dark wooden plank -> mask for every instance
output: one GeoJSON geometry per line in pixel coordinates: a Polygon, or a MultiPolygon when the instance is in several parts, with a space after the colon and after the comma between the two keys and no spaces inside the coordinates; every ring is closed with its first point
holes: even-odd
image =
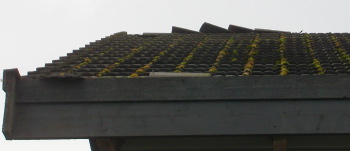
{"type": "Polygon", "coordinates": [[[274,99],[317,99],[340,98],[350,98],[350,78],[346,75],[325,75],[323,76],[255,76],[233,77],[198,77],[194,78],[190,77],[162,78],[106,78],[84,79],[62,79],[58,78],[46,79],[23,79],[18,83],[16,97],[16,102],[95,102],[118,101],[171,101],[176,100],[180,101],[195,100],[225,100],[274,99]]]}
{"type": "Polygon", "coordinates": [[[293,150],[299,150],[297,151],[304,150],[312,150],[319,151],[317,150],[326,151],[349,151],[350,149],[350,135],[348,134],[341,134],[339,135],[291,135],[287,136],[288,138],[288,151],[293,150]]]}
{"type": "Polygon", "coordinates": [[[96,141],[96,142],[99,150],[97,151],[119,151],[119,149],[117,149],[117,147],[113,138],[99,138],[94,140],[96,141]]]}
{"type": "MultiPolygon", "coordinates": [[[[265,135],[246,135],[244,136],[211,136],[193,137],[189,136],[185,137],[131,137],[125,138],[125,142],[121,149],[123,151],[192,151],[233,151],[273,151],[273,136],[265,135]]],[[[288,151],[304,151],[308,150],[317,151],[349,151],[350,149],[349,138],[350,140],[350,135],[297,135],[299,136],[292,135],[288,135],[288,151]],[[291,138],[295,143],[289,144],[291,138]]]]}
{"type": "Polygon", "coordinates": [[[9,70],[4,70],[3,75],[3,80],[4,78],[3,85],[3,89],[6,93],[5,103],[5,107],[3,123],[2,131],[6,139],[8,139],[8,140],[12,139],[13,124],[15,105],[15,101],[16,93],[15,95],[16,85],[20,78],[20,75],[17,69],[7,69],[9,70]]]}
{"type": "Polygon", "coordinates": [[[125,139],[125,143],[121,149],[121,150],[126,151],[272,151],[272,145],[271,136],[262,136],[214,136],[192,137],[129,137],[125,139]]]}
{"type": "MultiPolygon", "coordinates": [[[[273,138],[277,138],[273,136],[265,135],[246,135],[244,136],[216,136],[190,137],[135,137],[127,138],[124,145],[121,149],[124,151],[175,151],[173,150],[181,151],[179,150],[188,151],[234,151],[273,151],[273,138]]],[[[350,151],[350,135],[288,135],[288,151],[350,151]],[[290,144],[290,139],[293,141],[290,144]]]]}
{"type": "Polygon", "coordinates": [[[110,102],[88,103],[17,103],[13,131],[13,138],[18,139],[72,138],[109,137],[150,136],[197,136],[220,135],[270,135],[293,134],[350,134],[350,100],[260,100],[226,101],[213,100],[211,101],[174,101],[162,102],[158,101],[140,102],[110,102]]]}

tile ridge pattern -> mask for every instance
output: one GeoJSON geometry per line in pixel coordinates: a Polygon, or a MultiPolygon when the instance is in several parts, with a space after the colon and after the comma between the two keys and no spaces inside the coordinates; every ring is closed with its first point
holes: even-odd
{"type": "Polygon", "coordinates": [[[342,74],[350,74],[350,34],[346,33],[313,33],[309,34],[289,33],[187,33],[155,34],[146,36],[136,35],[126,35],[126,33],[118,33],[89,44],[84,47],[67,54],[68,55],[45,65],[32,72],[27,73],[29,77],[49,77],[53,75],[57,75],[65,77],[71,75],[89,77],[135,77],[135,73],[140,77],[148,76],[149,72],[173,72],[178,70],[182,72],[205,73],[210,73],[214,76],[267,75],[314,75],[323,74],[327,75],[342,74]],[[249,65],[254,65],[251,69],[249,65]]]}

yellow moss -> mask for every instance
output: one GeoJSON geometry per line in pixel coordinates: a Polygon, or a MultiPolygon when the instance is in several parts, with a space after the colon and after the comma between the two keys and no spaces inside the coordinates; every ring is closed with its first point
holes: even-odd
{"type": "Polygon", "coordinates": [[[115,69],[115,66],[114,65],[110,65],[106,68],[111,69],[115,69]]]}
{"type": "Polygon", "coordinates": [[[182,64],[178,66],[177,65],[176,69],[184,69],[185,67],[186,66],[182,64]]]}
{"type": "Polygon", "coordinates": [[[84,61],[88,63],[92,62],[91,61],[91,59],[87,58],[85,58],[84,61]]]}
{"type": "Polygon", "coordinates": [[[244,72],[252,73],[252,70],[250,68],[246,68],[245,67],[244,72]]]}
{"type": "Polygon", "coordinates": [[[136,71],[137,74],[141,74],[145,72],[146,71],[142,68],[138,69],[136,71]]]}
{"type": "Polygon", "coordinates": [[[245,69],[246,68],[252,69],[253,67],[253,65],[248,63],[248,64],[245,65],[245,69]]]}
{"type": "Polygon", "coordinates": [[[243,76],[247,76],[251,74],[247,72],[245,72],[244,71],[243,76]]]}
{"type": "Polygon", "coordinates": [[[138,77],[138,74],[137,73],[133,73],[129,76],[133,78],[138,77]]]}
{"type": "Polygon", "coordinates": [[[288,74],[289,73],[285,71],[281,71],[280,75],[284,76],[288,74]]]}
{"type": "Polygon", "coordinates": [[[101,74],[108,73],[111,71],[109,69],[104,69],[100,72],[103,73],[101,74]]]}
{"type": "Polygon", "coordinates": [[[233,58],[231,61],[234,62],[239,60],[237,58],[233,58]]]}
{"type": "Polygon", "coordinates": [[[216,67],[211,67],[209,70],[210,73],[216,73],[217,71],[216,67]]]}
{"type": "Polygon", "coordinates": [[[150,65],[146,65],[142,68],[145,70],[150,69],[150,65]]]}
{"type": "Polygon", "coordinates": [[[136,48],[132,49],[132,52],[139,52],[140,50],[136,48]]]}
{"type": "Polygon", "coordinates": [[[250,46],[253,48],[257,48],[257,43],[256,45],[255,43],[250,46]]]}
{"type": "Polygon", "coordinates": [[[223,55],[221,56],[226,55],[226,52],[225,51],[221,51],[220,50],[219,55],[223,55]]]}

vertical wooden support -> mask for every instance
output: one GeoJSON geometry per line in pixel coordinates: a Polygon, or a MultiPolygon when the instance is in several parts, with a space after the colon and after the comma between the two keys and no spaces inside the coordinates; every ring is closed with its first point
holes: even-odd
{"type": "Polygon", "coordinates": [[[120,149],[124,142],[123,139],[113,138],[91,138],[89,139],[90,143],[91,151],[120,151],[120,149]]]}
{"type": "Polygon", "coordinates": [[[97,139],[90,138],[89,140],[91,151],[99,151],[98,146],[96,140],[97,139]]]}
{"type": "Polygon", "coordinates": [[[96,142],[99,149],[99,151],[117,151],[117,149],[114,143],[113,139],[97,139],[96,142]]]}
{"type": "Polygon", "coordinates": [[[273,151],[287,151],[287,137],[285,136],[277,136],[273,138],[273,151]]]}
{"type": "Polygon", "coordinates": [[[15,111],[15,98],[16,84],[19,80],[20,79],[20,75],[17,69],[8,69],[3,71],[3,89],[6,93],[5,105],[5,109],[4,114],[2,131],[6,139],[9,140],[13,139],[13,122],[15,111]]]}

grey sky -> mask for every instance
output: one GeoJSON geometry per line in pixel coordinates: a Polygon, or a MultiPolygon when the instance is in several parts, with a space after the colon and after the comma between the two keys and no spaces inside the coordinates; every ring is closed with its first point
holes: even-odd
{"type": "MultiPolygon", "coordinates": [[[[14,0],[0,0],[0,76],[2,77],[3,69],[16,68],[20,70],[21,75],[26,75],[28,71],[33,71],[37,67],[41,67],[55,59],[81,47],[88,43],[117,32],[126,31],[130,34],[141,34],[145,32],[171,32],[171,26],[178,26],[198,31],[203,22],[208,22],[226,28],[231,24],[252,28],[263,28],[298,32],[302,30],[309,33],[314,32],[349,32],[350,19],[350,1],[346,0],[224,0],[146,0],[127,0],[123,1],[111,0],[14,0]]],[[[3,135],[0,138],[0,150],[5,151],[33,150],[42,151],[46,150],[69,151],[78,150],[82,151],[89,150],[88,141],[50,141],[46,142],[40,141],[5,141],[3,135]]],[[[0,108],[3,108],[5,93],[0,92],[0,108]]],[[[0,116],[2,117],[3,111],[0,111],[0,116]]]]}

